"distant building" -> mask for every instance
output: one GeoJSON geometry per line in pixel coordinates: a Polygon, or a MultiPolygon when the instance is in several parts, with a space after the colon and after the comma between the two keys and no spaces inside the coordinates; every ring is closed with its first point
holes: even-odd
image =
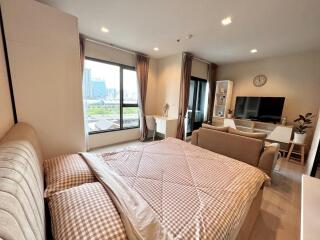
{"type": "Polygon", "coordinates": [[[107,96],[106,94],[107,99],[115,99],[117,96],[117,90],[114,88],[107,88],[107,96]]]}
{"type": "Polygon", "coordinates": [[[120,91],[115,88],[107,88],[104,80],[102,79],[92,79],[91,69],[87,68],[85,68],[83,74],[84,88],[84,92],[83,92],[85,100],[86,99],[119,99],[120,97],[120,91]]]}
{"type": "Polygon", "coordinates": [[[91,69],[85,68],[83,73],[84,89],[83,95],[84,93],[84,98],[91,98],[92,94],[91,95],[92,90],[91,83],[91,69]]]}
{"type": "Polygon", "coordinates": [[[107,90],[105,84],[105,82],[100,80],[93,80],[92,82],[91,80],[92,90],[92,95],[90,97],[94,99],[98,98],[102,98],[104,99],[107,95],[107,90]]]}

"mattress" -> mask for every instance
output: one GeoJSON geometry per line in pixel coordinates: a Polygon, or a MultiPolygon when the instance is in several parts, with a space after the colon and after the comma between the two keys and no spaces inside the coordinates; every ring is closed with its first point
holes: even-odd
{"type": "Polygon", "coordinates": [[[112,198],[120,213],[130,239],[137,239],[141,238],[148,239],[234,239],[237,234],[254,198],[263,185],[268,180],[268,176],[258,169],[247,164],[173,138],[113,153],[103,153],[97,157],[91,154],[83,154],[86,161],[112,198]]]}

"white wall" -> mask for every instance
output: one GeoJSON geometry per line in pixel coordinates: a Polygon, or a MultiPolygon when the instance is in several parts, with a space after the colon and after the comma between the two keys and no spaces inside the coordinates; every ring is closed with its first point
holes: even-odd
{"type": "Polygon", "coordinates": [[[311,174],[311,172],[315,158],[320,138],[320,110],[319,112],[318,119],[317,123],[316,128],[313,139],[309,153],[308,159],[306,165],[306,174],[309,175],[311,174]]]}
{"type": "Polygon", "coordinates": [[[147,88],[146,105],[146,115],[157,115],[157,95],[158,89],[157,85],[158,77],[158,61],[157,59],[153,59],[151,58],[149,62],[148,84],[147,88]]]}
{"type": "Polygon", "coordinates": [[[157,90],[157,111],[156,109],[157,114],[162,115],[163,106],[167,103],[169,104],[169,109],[168,113],[169,117],[178,117],[179,100],[180,82],[181,73],[182,55],[180,54],[175,55],[159,59],[158,60],[158,67],[157,90]]]}
{"type": "MultiPolygon", "coordinates": [[[[100,44],[91,42],[92,41],[86,41],[85,54],[88,57],[94,58],[107,61],[130,66],[136,66],[136,58],[135,54],[133,54],[100,44]]],[[[140,137],[140,131],[137,127],[136,129],[122,130],[118,131],[101,133],[97,134],[89,135],[89,149],[91,149],[108,145],[124,142],[136,140],[140,137]]],[[[157,60],[153,59],[150,59],[149,66],[148,80],[148,84],[146,104],[146,115],[152,115],[156,114],[156,99],[155,97],[157,93],[157,60]]]]}
{"type": "Polygon", "coordinates": [[[82,83],[80,67],[79,35],[76,18],[60,11],[32,0],[1,0],[2,9],[7,39],[11,71],[18,118],[18,122],[26,122],[35,127],[43,147],[45,157],[51,157],[61,153],[85,151],[85,139],[83,117],[82,94],[82,83]]]}
{"type": "MultiPolygon", "coordinates": [[[[286,116],[290,123],[301,113],[312,112],[317,115],[320,104],[320,51],[311,51],[309,52],[299,53],[290,55],[270,58],[260,60],[219,66],[218,71],[218,80],[226,79],[234,81],[233,95],[232,100],[232,108],[234,108],[236,96],[281,96],[286,98],[283,112],[283,116],[286,116]],[[253,86],[253,78],[258,74],[265,74],[268,79],[267,84],[259,88],[253,86]]],[[[311,139],[313,130],[311,130],[309,136],[309,142],[311,139]]]]}
{"type": "Polygon", "coordinates": [[[225,65],[220,66],[218,69],[218,79],[220,80],[225,79],[234,81],[234,85],[232,101],[232,108],[234,108],[236,96],[282,96],[286,98],[283,113],[288,119],[290,121],[294,120],[299,113],[313,112],[315,115],[318,111],[320,103],[320,96],[319,92],[320,88],[320,51],[315,52],[309,52],[279,57],[270,58],[262,60],[225,65]],[[263,87],[257,88],[252,84],[253,78],[258,74],[265,74],[268,79],[267,83],[263,87]]]}
{"type": "Polygon", "coordinates": [[[10,95],[6,65],[3,45],[1,31],[0,33],[0,138],[2,138],[5,133],[13,126],[14,122],[12,108],[11,102],[10,95]]]}
{"type": "MultiPolygon", "coordinates": [[[[180,88],[181,72],[182,62],[182,53],[180,53],[175,55],[159,59],[158,60],[158,72],[157,87],[158,91],[157,100],[157,114],[162,114],[162,108],[167,102],[170,106],[168,114],[171,117],[178,117],[179,100],[180,88]]],[[[193,60],[192,65],[191,75],[200,78],[204,79],[208,79],[208,65],[205,63],[198,60],[193,60]]]]}

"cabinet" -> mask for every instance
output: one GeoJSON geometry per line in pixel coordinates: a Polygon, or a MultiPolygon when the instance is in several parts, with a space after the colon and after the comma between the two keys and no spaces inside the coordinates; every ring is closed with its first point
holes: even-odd
{"type": "Polygon", "coordinates": [[[178,119],[176,118],[165,117],[159,116],[154,116],[156,123],[156,133],[161,135],[165,138],[170,137],[176,137],[177,127],[177,123],[178,119]]]}
{"type": "Polygon", "coordinates": [[[213,117],[226,117],[228,112],[228,109],[230,109],[232,93],[233,86],[233,82],[229,80],[221,80],[216,82],[215,98],[214,101],[213,117]]]}

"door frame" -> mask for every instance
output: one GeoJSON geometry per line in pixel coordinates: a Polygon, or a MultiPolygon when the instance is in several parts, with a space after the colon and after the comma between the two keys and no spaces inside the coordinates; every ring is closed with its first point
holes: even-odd
{"type": "MultiPolygon", "coordinates": [[[[195,115],[196,111],[195,111],[196,106],[196,102],[198,95],[198,82],[203,82],[207,83],[208,81],[205,79],[200,78],[193,76],[191,76],[190,81],[191,82],[192,80],[195,81],[194,92],[192,106],[191,123],[190,122],[191,131],[189,134],[187,131],[187,135],[191,135],[191,134],[194,129],[193,130],[194,125],[195,115]]],[[[190,92],[190,87],[189,90],[190,92]]]]}

